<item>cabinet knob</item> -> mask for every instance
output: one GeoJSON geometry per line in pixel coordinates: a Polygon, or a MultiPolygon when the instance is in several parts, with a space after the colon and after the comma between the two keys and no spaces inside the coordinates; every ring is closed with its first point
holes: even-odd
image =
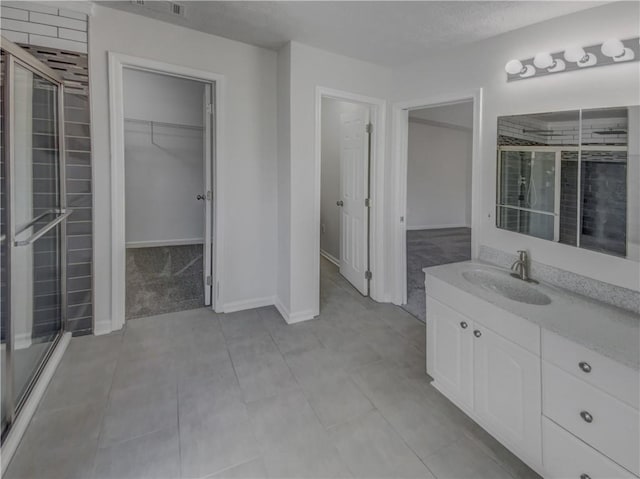
{"type": "Polygon", "coordinates": [[[581,418],[586,422],[588,423],[592,423],[593,421],[593,417],[589,412],[585,411],[581,411],[580,414],[581,418]]]}
{"type": "Polygon", "coordinates": [[[592,369],[589,363],[582,361],[580,363],[579,361],[579,366],[582,371],[586,373],[590,373],[592,369]]]}
{"type": "Polygon", "coordinates": [[[344,204],[345,203],[341,200],[340,200],[336,202],[336,205],[342,207],[344,204]]]}
{"type": "Polygon", "coordinates": [[[580,479],[591,479],[591,476],[585,473],[584,473],[580,475],[580,479]]]}
{"type": "Polygon", "coordinates": [[[474,330],[474,336],[479,338],[482,334],[481,331],[477,330],[474,330]]]}
{"type": "Polygon", "coordinates": [[[461,324],[460,325],[462,329],[466,329],[468,326],[467,322],[463,321],[459,323],[461,324]]]}

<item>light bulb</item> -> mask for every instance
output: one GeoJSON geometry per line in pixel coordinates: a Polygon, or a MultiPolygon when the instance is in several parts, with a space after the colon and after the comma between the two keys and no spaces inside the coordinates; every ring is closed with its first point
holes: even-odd
{"type": "Polygon", "coordinates": [[[551,54],[547,52],[542,52],[536,54],[533,62],[536,68],[545,69],[549,68],[553,66],[555,62],[551,54]]]}
{"type": "Polygon", "coordinates": [[[625,52],[625,48],[623,43],[617,39],[609,39],[602,44],[601,48],[601,52],[606,56],[613,58],[622,56],[625,52]]]}
{"type": "Polygon", "coordinates": [[[566,61],[571,62],[575,62],[575,63],[579,62],[585,58],[586,54],[585,50],[581,47],[577,46],[573,46],[566,49],[564,53],[564,57],[566,61]]]}
{"type": "Polygon", "coordinates": [[[505,66],[505,70],[508,74],[512,74],[513,75],[521,73],[523,69],[523,65],[522,64],[519,60],[515,59],[508,61],[505,66]]]}

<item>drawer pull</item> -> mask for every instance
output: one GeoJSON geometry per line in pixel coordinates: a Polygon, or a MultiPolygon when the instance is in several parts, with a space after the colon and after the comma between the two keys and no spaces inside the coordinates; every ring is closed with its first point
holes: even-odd
{"type": "Polygon", "coordinates": [[[583,362],[579,362],[579,366],[582,371],[586,373],[590,373],[592,369],[589,363],[582,361],[583,362]]]}
{"type": "Polygon", "coordinates": [[[481,331],[477,330],[474,330],[474,336],[479,338],[481,335],[482,334],[481,331]]]}
{"type": "Polygon", "coordinates": [[[460,325],[462,329],[466,329],[468,327],[468,323],[464,321],[460,322],[460,325]]]}
{"type": "Polygon", "coordinates": [[[589,412],[585,411],[581,411],[580,414],[580,415],[584,421],[588,423],[592,423],[593,421],[593,417],[589,412]]]}
{"type": "Polygon", "coordinates": [[[591,476],[587,475],[589,474],[584,473],[580,475],[580,479],[591,479],[591,476]]]}

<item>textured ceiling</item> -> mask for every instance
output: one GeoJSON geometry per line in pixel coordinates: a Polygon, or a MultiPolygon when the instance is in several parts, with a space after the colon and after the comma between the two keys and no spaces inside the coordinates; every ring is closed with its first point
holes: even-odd
{"type": "Polygon", "coordinates": [[[606,3],[602,1],[331,1],[324,2],[310,1],[289,2],[285,1],[187,1],[179,3],[185,6],[185,17],[168,14],[168,2],[153,2],[146,0],[146,5],[140,6],[128,1],[98,2],[104,5],[247,43],[271,49],[278,49],[288,41],[292,40],[355,58],[390,66],[403,65],[419,59],[431,50],[448,48],[484,39],[542,21],[606,3]]]}

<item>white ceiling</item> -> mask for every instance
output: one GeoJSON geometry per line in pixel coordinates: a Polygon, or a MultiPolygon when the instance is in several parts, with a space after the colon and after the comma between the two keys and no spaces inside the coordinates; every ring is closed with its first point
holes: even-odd
{"type": "Polygon", "coordinates": [[[185,17],[168,14],[168,2],[153,2],[145,0],[146,5],[140,6],[129,1],[99,2],[104,5],[262,47],[277,50],[288,41],[292,40],[355,58],[389,66],[403,65],[421,58],[430,50],[447,48],[481,40],[542,21],[606,3],[601,1],[323,1],[179,1],[185,8],[185,17]]]}

